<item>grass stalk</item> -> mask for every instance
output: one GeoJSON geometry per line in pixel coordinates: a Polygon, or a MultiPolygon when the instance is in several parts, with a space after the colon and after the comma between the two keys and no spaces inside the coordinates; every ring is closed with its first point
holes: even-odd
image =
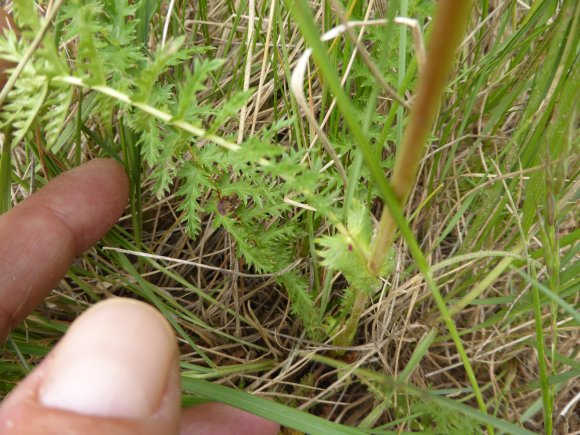
{"type": "Polygon", "coordinates": [[[12,171],[11,158],[11,149],[12,135],[11,128],[7,127],[4,133],[2,152],[0,159],[0,214],[4,213],[10,209],[11,205],[11,175],[12,171]]]}
{"type": "MultiPolygon", "coordinates": [[[[544,420],[544,434],[551,434],[553,429],[552,410],[552,404],[551,389],[548,381],[549,371],[546,361],[546,356],[544,340],[542,317],[542,306],[539,291],[537,286],[533,284],[532,289],[534,320],[536,339],[536,346],[541,390],[542,396],[544,420]]],[[[531,269],[532,276],[536,275],[535,267],[532,264],[531,269]]]]}

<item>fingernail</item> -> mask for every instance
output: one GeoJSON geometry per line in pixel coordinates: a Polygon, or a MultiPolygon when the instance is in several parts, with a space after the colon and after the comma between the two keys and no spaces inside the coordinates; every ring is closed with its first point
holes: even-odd
{"type": "Polygon", "coordinates": [[[49,357],[47,371],[39,391],[39,400],[45,406],[90,415],[109,417],[142,418],[153,414],[159,406],[165,392],[170,372],[176,369],[176,344],[174,336],[165,320],[151,307],[143,303],[119,298],[100,303],[92,307],[74,322],[65,336],[49,357]]]}

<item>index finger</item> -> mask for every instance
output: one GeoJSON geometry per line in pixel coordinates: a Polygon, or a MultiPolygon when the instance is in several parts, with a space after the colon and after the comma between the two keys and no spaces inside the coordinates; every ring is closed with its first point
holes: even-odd
{"type": "Polygon", "coordinates": [[[4,340],[11,328],[29,314],[59,282],[75,257],[87,249],[107,232],[119,218],[126,204],[128,195],[128,181],[122,167],[108,159],[97,159],[62,174],[50,182],[38,192],[8,212],[0,216],[0,344],[4,340]]]}

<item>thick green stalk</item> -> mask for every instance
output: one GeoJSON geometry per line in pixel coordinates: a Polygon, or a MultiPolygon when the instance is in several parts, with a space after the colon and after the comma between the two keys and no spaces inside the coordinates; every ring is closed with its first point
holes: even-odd
{"type": "Polygon", "coordinates": [[[354,300],[349,315],[344,323],[343,328],[339,335],[334,340],[333,344],[340,347],[345,346],[350,346],[352,343],[356,334],[360,319],[363,313],[369,298],[368,294],[363,289],[352,289],[355,293],[354,300]]]}
{"type": "MultiPolygon", "coordinates": [[[[434,23],[428,50],[425,68],[420,76],[416,97],[411,109],[410,120],[403,137],[403,143],[397,154],[391,182],[394,191],[400,205],[404,204],[415,182],[419,165],[425,151],[425,143],[435,121],[447,78],[454,63],[456,51],[461,41],[470,15],[471,1],[464,1],[444,0],[439,3],[439,8],[434,23]]],[[[381,219],[376,237],[374,241],[369,269],[373,276],[377,274],[393,241],[396,225],[388,207],[385,207],[381,219]]]]}

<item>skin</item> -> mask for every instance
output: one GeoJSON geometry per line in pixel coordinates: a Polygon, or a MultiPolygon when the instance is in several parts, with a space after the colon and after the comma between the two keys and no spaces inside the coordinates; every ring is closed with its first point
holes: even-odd
{"type": "MultiPolygon", "coordinates": [[[[122,298],[116,298],[95,305],[75,320],[59,344],[10,394],[0,405],[0,433],[4,435],[58,434],[109,435],[202,434],[275,435],[280,431],[278,424],[219,403],[208,403],[184,410],[180,406],[181,392],[177,342],[173,331],[161,314],[145,303],[122,298]],[[117,346],[107,350],[107,357],[127,368],[127,377],[138,378],[133,372],[142,375],[143,383],[154,384],[153,394],[144,394],[143,405],[134,410],[130,402],[127,408],[136,415],[129,417],[110,416],[101,406],[99,412],[72,410],[66,405],[47,404],[46,393],[63,372],[68,373],[78,358],[81,368],[86,362],[86,352],[92,352],[90,361],[99,361],[99,353],[113,341],[117,346]],[[148,360],[161,360],[159,373],[147,373],[148,360]],[[128,319],[132,319],[137,332],[131,330],[128,319]],[[147,338],[140,338],[140,331],[147,331],[147,338]],[[148,339],[152,339],[156,346],[149,346],[148,339]],[[111,330],[115,331],[111,340],[111,330]]],[[[0,217],[0,343],[4,342],[11,329],[35,309],[63,277],[74,259],[104,236],[122,214],[128,199],[128,181],[123,168],[110,159],[96,159],[57,177],[36,193],[0,217]]],[[[111,393],[115,398],[115,410],[122,409],[128,400],[117,391],[111,393]]],[[[0,8],[0,29],[13,24],[9,16],[0,8]]],[[[0,90],[6,81],[4,70],[10,65],[0,60],[0,90]]],[[[74,386],[63,391],[74,398],[74,386]]]]}

